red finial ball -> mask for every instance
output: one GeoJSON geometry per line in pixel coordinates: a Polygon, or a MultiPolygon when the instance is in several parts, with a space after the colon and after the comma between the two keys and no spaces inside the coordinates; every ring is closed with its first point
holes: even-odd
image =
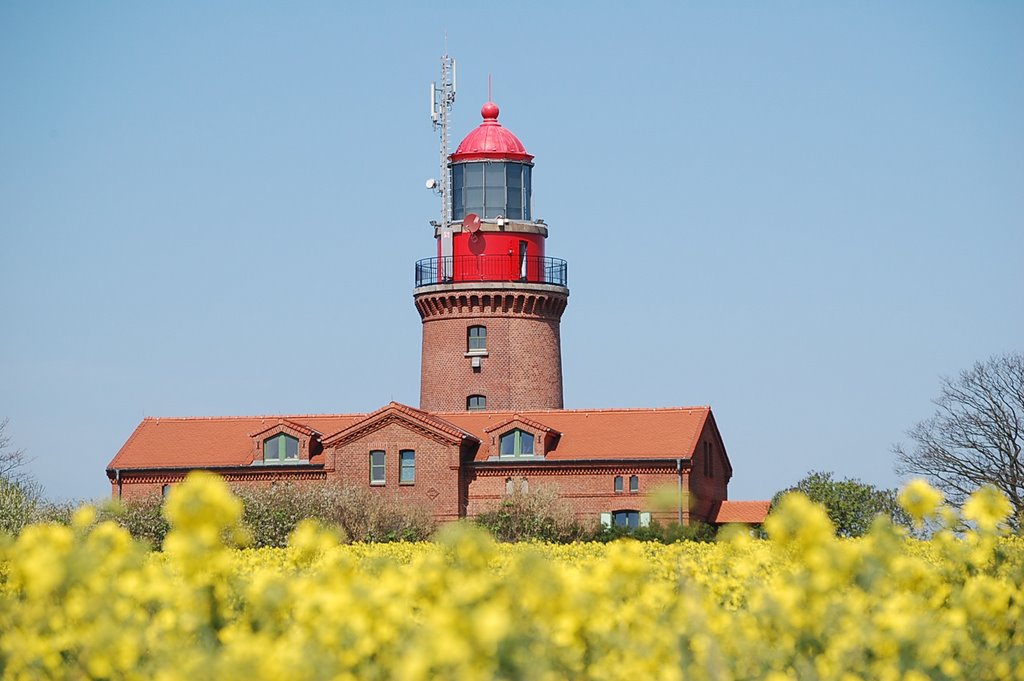
{"type": "Polygon", "coordinates": [[[481,113],[482,117],[486,120],[497,120],[499,113],[499,107],[493,102],[489,101],[482,106],[481,113]]]}

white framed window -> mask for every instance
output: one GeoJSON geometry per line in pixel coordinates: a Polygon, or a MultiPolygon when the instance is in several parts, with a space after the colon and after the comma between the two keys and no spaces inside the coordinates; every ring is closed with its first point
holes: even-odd
{"type": "Polygon", "coordinates": [[[370,465],[370,485],[386,485],[386,456],[384,450],[374,450],[369,453],[370,465]]]}
{"type": "Polygon", "coordinates": [[[264,440],[263,445],[263,456],[264,462],[294,461],[298,460],[299,447],[299,443],[298,439],[285,433],[279,433],[264,440]]]}
{"type": "Polygon", "coordinates": [[[487,349],[487,326],[479,325],[468,326],[467,333],[467,353],[486,353],[487,349]]]}
{"type": "Polygon", "coordinates": [[[400,462],[399,484],[410,485],[415,483],[415,450],[401,450],[399,454],[400,462]]]}
{"type": "Polygon", "coordinates": [[[499,453],[500,458],[509,458],[534,457],[535,436],[518,428],[501,435],[499,442],[500,447],[499,453]]]}

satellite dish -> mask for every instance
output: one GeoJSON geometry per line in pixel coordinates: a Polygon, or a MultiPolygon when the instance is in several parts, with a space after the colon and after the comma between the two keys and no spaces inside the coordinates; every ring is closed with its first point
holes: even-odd
{"type": "Polygon", "coordinates": [[[462,224],[464,229],[475,235],[480,229],[481,223],[480,218],[477,214],[469,213],[464,218],[462,224]]]}
{"type": "Polygon", "coordinates": [[[436,179],[428,179],[425,184],[426,188],[429,189],[434,189],[437,185],[438,184],[436,179]]]}

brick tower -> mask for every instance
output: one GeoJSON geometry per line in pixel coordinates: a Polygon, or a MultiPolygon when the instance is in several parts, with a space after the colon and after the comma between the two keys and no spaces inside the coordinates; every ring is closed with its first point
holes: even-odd
{"type": "Polygon", "coordinates": [[[546,224],[532,218],[531,199],[532,157],[514,134],[498,123],[499,108],[489,101],[480,110],[484,121],[468,135],[447,159],[445,171],[450,182],[440,223],[434,224],[438,255],[417,262],[414,301],[423,323],[420,408],[429,411],[562,409],[563,401],[559,322],[568,300],[566,261],[545,256],[546,224]]]}

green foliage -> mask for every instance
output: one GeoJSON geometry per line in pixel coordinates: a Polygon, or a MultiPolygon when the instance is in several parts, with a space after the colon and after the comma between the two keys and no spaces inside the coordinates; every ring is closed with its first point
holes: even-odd
{"type": "Polygon", "coordinates": [[[802,492],[812,501],[825,507],[829,518],[835,526],[837,535],[843,537],[859,537],[867,533],[876,517],[880,515],[890,519],[894,524],[910,527],[910,518],[898,503],[896,490],[879,488],[856,479],[834,480],[831,472],[812,471],[795,485],[777,493],[772,502],[772,509],[776,507],[784,496],[795,491],[802,492]]]}
{"type": "Polygon", "coordinates": [[[364,542],[417,541],[428,538],[436,527],[430,515],[423,509],[401,505],[369,490],[325,484],[305,485],[279,484],[264,488],[239,488],[233,491],[242,499],[244,506],[242,521],[252,534],[253,545],[257,547],[285,547],[289,535],[303,519],[315,519],[326,525],[338,527],[349,540],[364,542]]]}
{"type": "Polygon", "coordinates": [[[156,550],[161,550],[166,535],[169,530],[169,525],[163,514],[163,500],[158,494],[142,498],[118,501],[114,500],[105,505],[100,514],[101,520],[110,520],[128,531],[134,538],[145,541],[151,547],[156,550]]]}
{"type": "Polygon", "coordinates": [[[557,490],[549,487],[541,487],[533,491],[523,492],[518,490],[502,499],[496,508],[477,515],[475,522],[488,530],[498,541],[509,542],[535,540],[563,543],[584,540],[594,533],[577,521],[572,510],[558,495],[557,490]]]}
{"type": "Polygon", "coordinates": [[[38,520],[37,514],[42,502],[42,495],[40,487],[34,482],[26,478],[18,478],[0,477],[0,532],[16,535],[26,526],[38,520]]]}
{"type": "Polygon", "coordinates": [[[612,526],[601,527],[594,535],[592,539],[599,542],[606,542],[625,537],[631,537],[640,541],[653,542],[668,544],[684,541],[709,542],[716,540],[717,528],[712,525],[697,521],[687,525],[674,522],[663,524],[653,520],[649,526],[632,529],[624,527],[612,526]]]}

